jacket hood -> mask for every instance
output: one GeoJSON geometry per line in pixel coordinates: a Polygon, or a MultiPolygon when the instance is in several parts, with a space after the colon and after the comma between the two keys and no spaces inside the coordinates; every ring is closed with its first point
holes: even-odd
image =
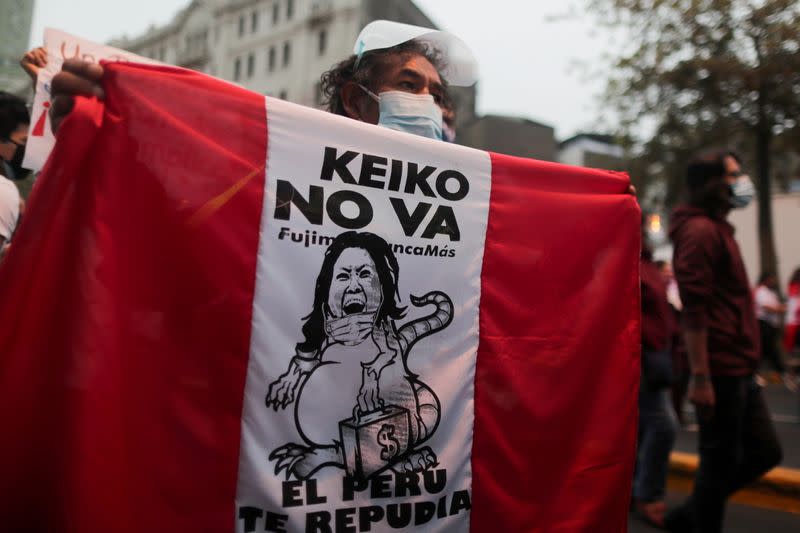
{"type": "Polygon", "coordinates": [[[689,220],[696,217],[712,218],[707,211],[699,207],[684,205],[676,208],[671,212],[670,223],[668,233],[671,240],[674,240],[675,235],[686,223],[689,220]]]}

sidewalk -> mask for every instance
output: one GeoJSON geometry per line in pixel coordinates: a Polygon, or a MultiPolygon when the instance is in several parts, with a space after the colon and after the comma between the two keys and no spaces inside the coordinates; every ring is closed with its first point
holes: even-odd
{"type": "MultiPolygon", "coordinates": [[[[784,458],[782,464],[770,472],[752,486],[737,493],[732,501],[748,505],[800,514],[800,395],[796,392],[792,392],[781,385],[768,385],[763,389],[783,450],[784,458]]],[[[682,492],[689,492],[697,466],[697,429],[690,427],[679,430],[670,463],[670,488],[682,492]]],[[[692,420],[693,416],[689,413],[688,420],[692,420]]]]}

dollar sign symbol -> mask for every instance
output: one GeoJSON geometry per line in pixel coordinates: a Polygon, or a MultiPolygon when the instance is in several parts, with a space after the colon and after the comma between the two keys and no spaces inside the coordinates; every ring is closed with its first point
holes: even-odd
{"type": "Polygon", "coordinates": [[[382,448],[380,455],[382,460],[387,461],[391,459],[397,455],[399,448],[399,442],[394,436],[395,425],[383,424],[376,438],[377,442],[382,448]]]}

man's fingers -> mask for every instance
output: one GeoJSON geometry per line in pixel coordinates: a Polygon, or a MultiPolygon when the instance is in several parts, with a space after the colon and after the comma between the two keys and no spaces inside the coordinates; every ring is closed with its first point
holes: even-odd
{"type": "Polygon", "coordinates": [[[62,116],[70,112],[74,105],[74,99],[72,96],[60,94],[53,97],[51,101],[50,111],[51,117],[58,116],[62,116]]]}
{"type": "Polygon", "coordinates": [[[53,133],[57,132],[63,119],[73,108],[75,95],[103,98],[104,93],[99,81],[103,74],[102,66],[72,59],[65,61],[63,70],[54,77],[51,83],[51,92],[52,96],[50,110],[51,122],[53,133]]]}
{"type": "Polygon", "coordinates": [[[54,134],[57,132],[63,119],[64,119],[71,110],[74,105],[74,97],[66,95],[57,95],[52,98],[49,112],[51,120],[51,128],[54,134]]]}
{"type": "Polygon", "coordinates": [[[47,66],[47,52],[45,48],[39,47],[32,51],[33,60],[37,66],[42,67],[47,66]]]}
{"type": "Polygon", "coordinates": [[[55,98],[58,95],[71,95],[94,96],[102,99],[104,95],[102,88],[96,81],[76,74],[72,72],[63,71],[54,76],[52,83],[52,93],[55,98]]]}
{"type": "Polygon", "coordinates": [[[103,75],[103,69],[98,63],[89,62],[74,58],[66,59],[62,66],[62,71],[70,73],[82,78],[96,82],[99,82],[103,75]]]}

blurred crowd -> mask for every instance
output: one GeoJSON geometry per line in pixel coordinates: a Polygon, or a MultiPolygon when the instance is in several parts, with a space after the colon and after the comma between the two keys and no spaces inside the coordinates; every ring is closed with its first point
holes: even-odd
{"type": "MultiPolygon", "coordinates": [[[[0,262],[9,250],[13,237],[25,211],[25,202],[14,182],[19,182],[29,177],[30,171],[23,166],[30,122],[30,108],[22,98],[14,94],[0,90],[0,262]]],[[[39,70],[46,65],[47,57],[45,48],[36,48],[27,53],[20,61],[21,68],[29,75],[34,84],[39,70]]]]}
{"type": "Polygon", "coordinates": [[[641,266],[642,335],[642,374],[639,399],[639,444],[633,487],[633,510],[650,525],[678,532],[722,532],[726,500],[734,493],[781,462],[782,449],[761,389],[770,383],[798,391],[797,369],[800,364],[800,267],[795,269],[786,288],[780,287],[775,272],[763,272],[754,287],[748,280],[741,255],[727,219],[730,210],[747,206],[754,193],[737,154],[723,149],[697,155],[686,169],[687,199],[671,213],[670,237],[674,246],[673,261],[654,261],[644,229],[641,266]],[[670,455],[680,426],[698,433],[699,465],[690,499],[676,509],[668,510],[664,500],[670,455]],[[694,416],[687,416],[686,403],[694,404],[694,416]]]}

